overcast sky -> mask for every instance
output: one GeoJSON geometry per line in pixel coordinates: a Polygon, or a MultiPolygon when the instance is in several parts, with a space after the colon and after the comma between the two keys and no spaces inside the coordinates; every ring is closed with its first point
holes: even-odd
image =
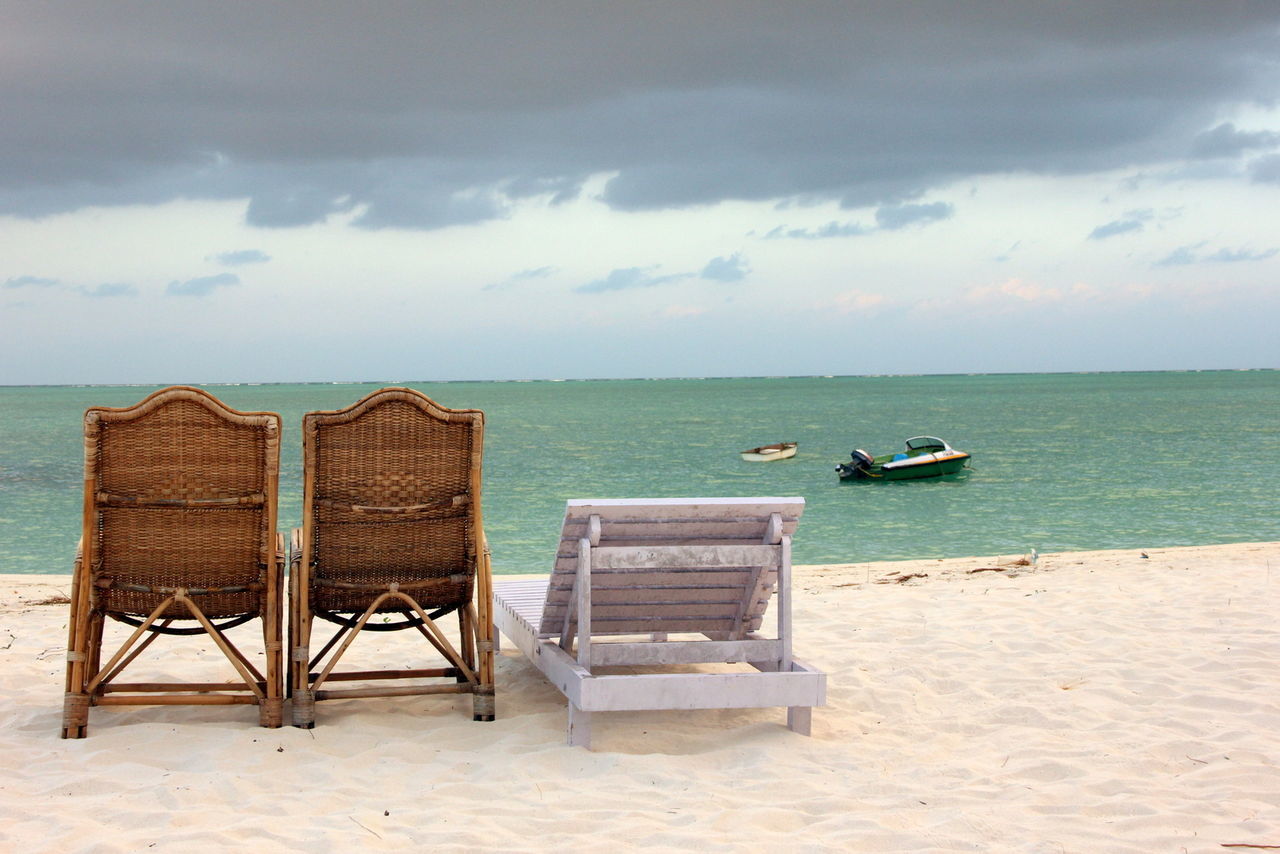
{"type": "Polygon", "coordinates": [[[1256,2],[584,2],[0,3],[0,383],[217,382],[902,373],[1280,367],[1280,2],[1256,2]]]}

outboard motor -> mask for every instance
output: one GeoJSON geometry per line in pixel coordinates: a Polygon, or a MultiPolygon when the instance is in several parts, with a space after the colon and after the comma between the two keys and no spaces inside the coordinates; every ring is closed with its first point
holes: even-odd
{"type": "Polygon", "coordinates": [[[856,449],[851,452],[851,462],[836,465],[836,470],[842,479],[847,479],[853,477],[866,477],[873,462],[873,457],[865,451],[860,449],[856,449]]]}

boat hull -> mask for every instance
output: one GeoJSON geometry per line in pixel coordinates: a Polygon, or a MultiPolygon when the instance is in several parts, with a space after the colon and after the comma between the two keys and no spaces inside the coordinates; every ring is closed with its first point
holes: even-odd
{"type": "Polygon", "coordinates": [[[742,460],[752,462],[774,461],[794,457],[797,451],[797,443],[783,443],[778,445],[764,446],[746,451],[740,453],[742,460]]]}
{"type": "Polygon", "coordinates": [[[898,460],[888,457],[877,458],[871,466],[865,467],[843,464],[836,468],[841,480],[880,480],[889,481],[933,478],[958,473],[968,465],[971,457],[968,453],[954,451],[946,455],[930,454],[898,460]]]}

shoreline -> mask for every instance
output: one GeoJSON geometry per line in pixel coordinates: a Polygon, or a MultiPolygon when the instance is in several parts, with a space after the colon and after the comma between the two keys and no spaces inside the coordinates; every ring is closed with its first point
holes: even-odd
{"type": "MultiPolygon", "coordinates": [[[[838,582],[837,587],[855,587],[873,585],[950,582],[985,573],[1010,578],[1057,571],[1072,566],[1125,566],[1130,559],[1173,562],[1209,558],[1225,550],[1243,555],[1259,553],[1276,561],[1276,570],[1280,573],[1280,541],[1251,541],[1234,543],[1137,549],[1107,549],[1038,553],[1033,560],[1030,553],[871,561],[851,563],[794,564],[793,579],[796,589],[814,589],[815,582],[838,582]]],[[[0,614],[22,607],[68,604],[72,574],[68,573],[0,573],[0,614]]],[[[495,573],[494,580],[541,577],[546,573],[495,573]]]]}
{"type": "MultiPolygon", "coordinates": [[[[1280,627],[1280,541],[1153,549],[1041,554],[1032,566],[1023,555],[797,566],[793,582],[796,656],[828,673],[828,704],[814,710],[811,738],[789,732],[778,709],[609,713],[597,725],[593,753],[564,745],[565,699],[505,638],[498,663],[498,720],[473,723],[468,698],[425,697],[325,703],[314,730],[258,728],[252,708],[97,707],[86,740],[59,740],[67,606],[37,604],[67,593],[71,576],[0,575],[0,842],[13,851],[187,851],[249,845],[264,852],[324,848],[550,851],[583,844],[719,851],[1014,851],[1203,852],[1280,845],[1280,627]]],[[[158,667],[207,663],[184,647],[168,652],[158,667]]],[[[395,637],[369,641],[398,649],[395,637]]]]}

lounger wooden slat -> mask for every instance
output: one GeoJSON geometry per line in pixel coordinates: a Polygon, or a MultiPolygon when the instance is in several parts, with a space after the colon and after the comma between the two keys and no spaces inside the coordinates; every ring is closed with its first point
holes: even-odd
{"type": "MultiPolygon", "coordinates": [[[[739,614],[741,602],[737,600],[726,602],[655,602],[642,600],[626,603],[603,604],[593,598],[592,618],[598,621],[619,620],[661,620],[703,618],[717,620],[735,620],[739,614]],[[652,614],[653,608],[661,608],[661,614],[652,614]]],[[[562,619],[567,607],[560,609],[562,619]]],[[[604,627],[597,627],[597,633],[604,631],[604,627]]]]}
{"type": "Polygon", "coordinates": [[[617,499],[568,502],[552,574],[546,579],[505,581],[495,585],[494,610],[497,627],[565,694],[569,702],[568,743],[590,746],[592,714],[607,711],[786,706],[789,728],[808,734],[811,708],[825,703],[825,674],[791,658],[790,543],[805,502],[800,498],[701,499],[617,499]],[[713,664],[749,664],[753,669],[741,672],[608,673],[603,668],[713,664]],[[771,602],[775,602],[777,630],[774,637],[757,635],[771,602]]]}
{"type": "Polygon", "coordinates": [[[597,606],[614,605],[628,605],[642,607],[665,603],[695,603],[726,604],[739,605],[741,599],[740,588],[720,586],[660,585],[647,584],[630,587],[617,587],[603,588],[593,583],[593,600],[597,606]]]}
{"type": "MultiPolygon", "coordinates": [[[[610,588],[631,589],[640,587],[671,588],[723,588],[736,589],[748,581],[753,574],[754,567],[726,567],[713,571],[704,571],[700,568],[654,570],[651,566],[630,570],[625,568],[593,569],[594,588],[610,588]]],[[[572,589],[574,574],[556,573],[551,580],[550,589],[559,593],[572,589]]]]}

